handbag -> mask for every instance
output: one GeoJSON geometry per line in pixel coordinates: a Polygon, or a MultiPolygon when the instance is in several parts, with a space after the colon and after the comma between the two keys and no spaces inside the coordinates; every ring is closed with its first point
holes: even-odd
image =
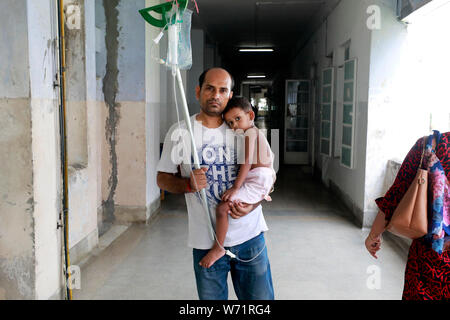
{"type": "Polygon", "coordinates": [[[428,195],[428,170],[422,169],[422,165],[426,144],[426,136],[424,139],[424,146],[419,166],[415,178],[411,184],[396,208],[390,221],[386,228],[390,232],[398,236],[411,239],[417,239],[426,235],[428,231],[427,199],[428,195]]]}

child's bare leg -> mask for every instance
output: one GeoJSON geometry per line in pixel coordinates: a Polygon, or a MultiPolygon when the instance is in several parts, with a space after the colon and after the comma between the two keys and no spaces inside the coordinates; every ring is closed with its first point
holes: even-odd
{"type": "MultiPolygon", "coordinates": [[[[228,216],[229,206],[227,202],[221,202],[216,208],[216,233],[217,239],[221,246],[223,247],[224,242],[226,235],[228,227],[228,216]]],[[[201,260],[199,264],[204,267],[207,268],[211,267],[213,264],[225,254],[225,251],[218,245],[216,241],[215,241],[213,246],[206,256],[201,260]]]]}

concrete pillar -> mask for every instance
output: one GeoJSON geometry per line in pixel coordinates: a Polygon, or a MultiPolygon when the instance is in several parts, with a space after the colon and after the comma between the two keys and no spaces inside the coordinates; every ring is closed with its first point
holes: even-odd
{"type": "Polygon", "coordinates": [[[56,68],[54,16],[54,1],[14,0],[7,0],[0,3],[0,42],[9,44],[0,47],[0,59],[7,62],[0,65],[0,125],[2,132],[0,141],[2,170],[0,176],[0,240],[0,299],[45,299],[57,296],[62,283],[61,262],[61,230],[56,228],[60,206],[60,185],[59,140],[57,90],[52,89],[56,68]]]}

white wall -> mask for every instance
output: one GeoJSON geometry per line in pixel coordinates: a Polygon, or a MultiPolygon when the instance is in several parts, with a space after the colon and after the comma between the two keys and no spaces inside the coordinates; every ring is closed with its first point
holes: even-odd
{"type": "MultiPolygon", "coordinates": [[[[353,212],[360,221],[363,217],[364,201],[364,192],[366,148],[367,109],[371,32],[366,25],[367,15],[366,10],[368,5],[364,1],[354,0],[343,0],[335,9],[328,18],[312,36],[304,48],[300,50],[295,60],[292,64],[290,78],[309,78],[311,65],[315,62],[318,66],[319,78],[319,84],[321,79],[321,70],[326,67],[336,66],[336,77],[340,77],[342,70],[337,68],[343,61],[343,51],[342,47],[347,41],[351,40],[350,53],[350,58],[358,58],[357,73],[356,116],[354,162],[355,161],[354,169],[348,169],[340,165],[340,158],[336,157],[329,158],[319,155],[319,149],[317,144],[315,149],[319,167],[322,171],[322,178],[327,186],[331,182],[338,187],[348,205],[353,207],[353,212]],[[332,62],[325,56],[330,53],[334,53],[332,62]]],[[[342,96],[338,86],[336,96],[336,114],[340,115],[342,111],[342,96]]],[[[341,139],[340,130],[335,130],[334,140],[339,142],[341,139]]],[[[316,130],[316,142],[320,131],[316,130]]],[[[315,109],[317,115],[321,109],[315,109]]],[[[316,123],[316,128],[320,127],[319,123],[316,123]]]]}
{"type": "Polygon", "coordinates": [[[408,102],[411,96],[401,88],[405,72],[414,67],[409,60],[404,58],[408,51],[406,26],[397,20],[395,14],[395,3],[389,6],[386,2],[378,1],[377,3],[381,10],[381,28],[372,31],[370,75],[368,126],[367,141],[367,152],[366,156],[367,168],[365,186],[365,209],[368,213],[368,225],[378,210],[374,200],[378,197],[383,195],[386,190],[383,183],[386,173],[388,160],[395,158],[403,158],[406,153],[415,141],[410,138],[418,136],[420,131],[424,132],[426,122],[421,122],[422,109],[412,108],[408,102]]]}
{"type": "Polygon", "coordinates": [[[450,42],[441,36],[450,32],[450,22],[448,18],[450,15],[450,0],[435,0],[422,7],[414,13],[408,19],[408,55],[401,59],[409,59],[414,67],[406,70],[410,73],[405,73],[403,78],[404,84],[404,91],[408,91],[411,97],[408,102],[412,104],[414,108],[426,109],[427,114],[425,120],[429,121],[429,125],[428,129],[436,129],[442,132],[450,131],[450,92],[448,89],[448,75],[450,71],[450,64],[448,60],[448,54],[450,50],[450,42]]]}
{"type": "Polygon", "coordinates": [[[392,6],[380,5],[381,9],[382,25],[380,30],[373,30],[372,41],[370,81],[369,121],[368,132],[367,163],[366,190],[365,210],[374,214],[378,209],[373,200],[384,194],[389,186],[380,184],[387,171],[389,160],[395,159],[401,163],[409,150],[419,138],[429,134],[430,129],[437,129],[443,132],[450,130],[450,100],[447,76],[450,72],[450,64],[447,58],[450,47],[449,42],[442,39],[441,32],[450,32],[450,24],[447,18],[450,13],[450,2],[439,0],[441,4],[437,10],[428,10],[433,3],[428,4],[416,11],[414,17],[410,17],[408,26],[396,20],[392,6]]]}
{"type": "MultiPolygon", "coordinates": [[[[168,115],[168,98],[169,92],[173,92],[173,89],[169,90],[168,81],[168,73],[166,67],[163,66],[160,70],[160,99],[161,103],[160,112],[160,143],[164,142],[165,135],[170,127],[167,119],[168,115]]],[[[159,55],[163,58],[167,56],[167,32],[161,40],[159,44],[159,55]]]]}
{"type": "MultiPolygon", "coordinates": [[[[410,19],[409,27],[397,20],[395,13],[396,0],[376,0],[371,2],[351,0],[343,0],[314,34],[292,64],[292,73],[289,77],[309,77],[309,67],[315,62],[319,65],[319,77],[322,68],[329,66],[340,66],[344,62],[342,45],[350,39],[350,58],[358,58],[357,75],[357,91],[355,167],[350,170],[339,165],[339,151],[341,135],[339,124],[342,118],[342,87],[338,80],[336,88],[336,119],[338,126],[334,129],[335,149],[334,157],[315,156],[322,160],[319,164],[325,184],[330,182],[338,188],[338,192],[363,226],[370,226],[378,209],[375,204],[374,200],[385,193],[387,187],[383,184],[389,160],[394,159],[401,161],[419,137],[427,134],[432,127],[445,131],[450,128],[450,108],[446,77],[450,70],[450,65],[446,58],[449,48],[448,42],[443,40],[440,34],[445,30],[450,30],[450,26],[446,18],[450,12],[448,0],[441,0],[440,10],[427,11],[427,17],[410,19]],[[367,9],[374,5],[378,10],[379,25],[370,25],[375,12],[367,9]],[[324,56],[333,52],[333,61],[324,56]]],[[[342,69],[336,68],[336,78],[342,77],[342,69]]],[[[416,12],[426,11],[427,5],[416,12]]],[[[314,135],[319,136],[320,131],[316,130],[314,135]]],[[[320,147],[316,144],[317,153],[320,147]]]]}
{"type": "MultiPolygon", "coordinates": [[[[146,81],[146,113],[145,117],[146,139],[146,201],[147,206],[152,207],[153,212],[155,207],[159,207],[160,190],[156,183],[156,166],[159,160],[160,146],[160,134],[161,126],[160,122],[161,116],[161,110],[163,106],[162,99],[162,88],[164,85],[160,82],[163,66],[151,58],[151,51],[155,53],[155,48],[152,47],[154,38],[159,34],[159,30],[146,23],[145,27],[146,55],[145,61],[146,69],[145,77],[146,81]]],[[[146,0],[146,8],[160,2],[158,1],[152,1],[146,0]]]]}

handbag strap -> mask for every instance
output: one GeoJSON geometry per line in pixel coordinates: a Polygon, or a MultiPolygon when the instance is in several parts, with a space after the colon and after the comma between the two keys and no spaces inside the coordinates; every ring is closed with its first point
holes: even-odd
{"type": "Polygon", "coordinates": [[[422,167],[423,159],[427,143],[426,144],[427,139],[426,135],[423,139],[423,148],[420,161],[419,166],[418,168],[421,169],[422,167]]]}

